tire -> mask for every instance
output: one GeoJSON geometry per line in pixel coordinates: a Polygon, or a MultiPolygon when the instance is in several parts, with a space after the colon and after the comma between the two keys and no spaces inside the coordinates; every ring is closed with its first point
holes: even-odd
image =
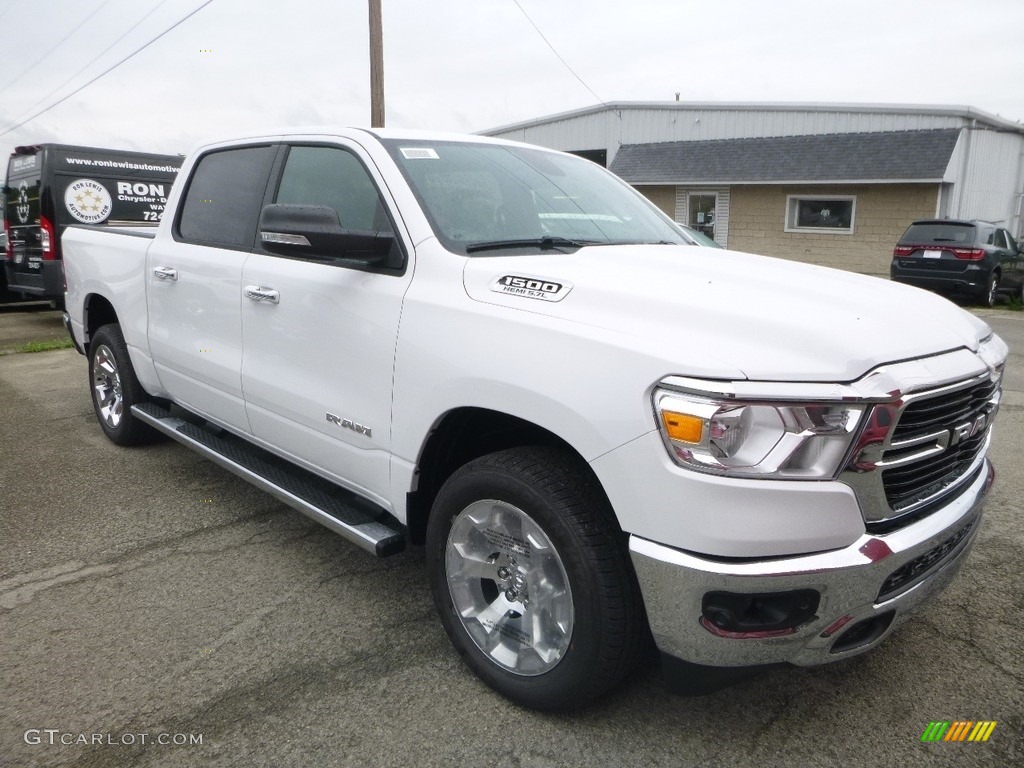
{"type": "Polygon", "coordinates": [[[620,682],[639,659],[649,637],[642,601],[623,535],[602,492],[586,470],[571,454],[557,449],[536,447],[511,449],[482,457],[463,466],[445,482],[433,506],[427,528],[426,555],[434,602],[450,640],[468,665],[486,684],[518,704],[540,710],[570,709],[585,705],[620,682]]]}
{"type": "Polygon", "coordinates": [[[131,406],[145,402],[150,399],[136,377],[119,324],[108,324],[97,330],[90,341],[88,357],[89,382],[94,410],[101,427],[109,439],[116,444],[124,446],[138,445],[152,442],[160,437],[160,433],[136,418],[131,412],[131,406]]]}
{"type": "Polygon", "coordinates": [[[985,306],[992,307],[995,305],[999,281],[999,274],[995,272],[989,277],[988,285],[985,296],[983,298],[985,306]]]}

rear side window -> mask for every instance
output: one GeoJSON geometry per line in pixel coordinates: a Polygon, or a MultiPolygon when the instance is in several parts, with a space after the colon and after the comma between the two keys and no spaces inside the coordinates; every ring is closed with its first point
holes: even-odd
{"type": "Polygon", "coordinates": [[[184,241],[237,249],[250,249],[253,244],[256,225],[264,197],[269,169],[275,152],[271,145],[224,150],[210,153],[201,158],[189,182],[182,205],[178,225],[178,234],[184,241]]]}
{"type": "Polygon", "coordinates": [[[901,244],[913,244],[917,245],[926,244],[971,245],[975,243],[976,231],[975,226],[970,224],[950,223],[924,223],[911,225],[900,241],[901,244]]]}
{"type": "Polygon", "coordinates": [[[997,248],[1006,249],[1008,246],[1003,230],[996,230],[994,236],[994,244],[997,248]]]}

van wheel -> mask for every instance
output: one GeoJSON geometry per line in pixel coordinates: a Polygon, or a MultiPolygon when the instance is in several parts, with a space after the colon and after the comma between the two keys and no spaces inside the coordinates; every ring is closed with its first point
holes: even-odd
{"type": "Polygon", "coordinates": [[[142,403],[149,399],[136,377],[119,324],[108,324],[96,331],[89,343],[89,379],[94,409],[101,428],[112,442],[124,446],[143,444],[157,439],[160,433],[136,418],[131,412],[131,406],[142,403]]]}
{"type": "Polygon", "coordinates": [[[536,709],[564,709],[582,706],[620,682],[638,660],[647,631],[640,594],[621,532],[605,497],[587,471],[566,451],[536,447],[512,449],[484,456],[465,465],[447,480],[435,501],[427,527],[426,554],[434,602],[453,645],[477,675],[491,687],[517,703],[536,709]]]}

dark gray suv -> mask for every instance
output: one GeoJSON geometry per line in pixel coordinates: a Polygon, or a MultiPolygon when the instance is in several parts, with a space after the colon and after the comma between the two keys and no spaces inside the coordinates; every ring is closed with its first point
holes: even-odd
{"type": "Polygon", "coordinates": [[[1021,299],[1024,288],[1024,257],[1014,239],[1006,229],[994,224],[977,220],[923,220],[914,222],[900,239],[893,252],[890,274],[892,280],[931,290],[947,296],[964,296],[992,307],[998,294],[1006,294],[1021,299]]]}

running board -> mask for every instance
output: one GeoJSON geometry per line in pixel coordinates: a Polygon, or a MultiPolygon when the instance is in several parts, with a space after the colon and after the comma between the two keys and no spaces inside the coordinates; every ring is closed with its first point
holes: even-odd
{"type": "Polygon", "coordinates": [[[251,483],[364,549],[380,557],[396,554],[404,549],[405,538],[396,521],[383,509],[364,499],[231,434],[220,430],[218,434],[176,416],[153,402],[132,406],[132,414],[140,420],[251,483]]]}

